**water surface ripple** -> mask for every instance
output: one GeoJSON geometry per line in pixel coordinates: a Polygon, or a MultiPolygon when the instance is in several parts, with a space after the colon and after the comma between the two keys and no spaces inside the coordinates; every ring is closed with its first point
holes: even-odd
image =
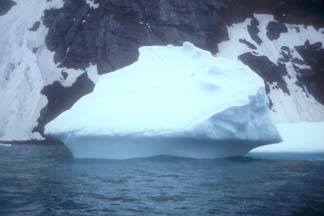
{"type": "Polygon", "coordinates": [[[0,215],[29,216],[74,215],[78,216],[89,215],[195,215],[278,215],[324,215],[324,154],[309,154],[305,155],[287,154],[253,154],[246,157],[226,159],[204,160],[197,160],[164,156],[143,159],[121,160],[73,160],[70,154],[63,146],[51,145],[47,146],[31,145],[14,145],[10,147],[0,146],[0,215]]]}

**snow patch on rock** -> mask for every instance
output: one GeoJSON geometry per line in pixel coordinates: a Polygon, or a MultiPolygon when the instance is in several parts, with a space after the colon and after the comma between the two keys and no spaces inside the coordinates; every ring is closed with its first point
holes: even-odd
{"type": "Polygon", "coordinates": [[[94,0],[86,0],[86,2],[89,6],[91,9],[96,9],[100,6],[99,3],[95,3],[94,0]]]}

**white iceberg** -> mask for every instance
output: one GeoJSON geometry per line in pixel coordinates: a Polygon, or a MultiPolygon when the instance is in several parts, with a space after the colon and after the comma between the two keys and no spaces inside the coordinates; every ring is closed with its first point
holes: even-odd
{"type": "Polygon", "coordinates": [[[265,153],[274,153],[278,152],[293,153],[324,153],[324,122],[296,122],[294,123],[281,123],[277,125],[279,131],[282,137],[283,141],[278,144],[269,145],[260,147],[253,150],[252,152],[265,153]]]}
{"type": "Polygon", "coordinates": [[[83,97],[69,110],[63,113],[46,126],[45,133],[61,139],[70,149],[76,158],[102,158],[121,159],[137,157],[145,157],[164,154],[197,158],[213,158],[223,156],[232,156],[245,154],[252,149],[258,146],[279,142],[281,138],[269,117],[268,103],[263,80],[246,66],[239,62],[217,57],[186,42],[180,47],[170,46],[157,46],[143,47],[139,49],[140,56],[137,62],[118,71],[100,76],[93,92],[83,97]]]}

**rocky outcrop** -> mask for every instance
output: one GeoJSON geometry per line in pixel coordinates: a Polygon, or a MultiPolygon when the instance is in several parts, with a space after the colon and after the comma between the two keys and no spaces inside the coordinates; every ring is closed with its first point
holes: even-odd
{"type": "Polygon", "coordinates": [[[0,0],[0,16],[5,15],[11,8],[12,7],[16,4],[14,1],[10,0],[0,0]]]}
{"type": "Polygon", "coordinates": [[[92,7],[84,1],[66,1],[64,7],[58,9],[46,11],[44,17],[44,24],[50,29],[46,39],[47,45],[50,50],[55,52],[55,61],[60,63],[61,66],[69,68],[82,69],[88,67],[90,63],[98,66],[98,70],[100,74],[107,73],[128,65],[137,60],[138,56],[138,49],[140,46],[155,45],[165,45],[169,44],[180,45],[185,41],[190,41],[199,47],[217,53],[217,43],[226,39],[227,35],[225,26],[221,18],[218,14],[221,5],[214,0],[190,1],[168,0],[169,1],[133,0],[125,0],[121,1],[109,0],[103,1],[96,1],[97,7],[92,7]]]}
{"type": "Polygon", "coordinates": [[[299,65],[302,64],[297,62],[294,66],[297,72],[297,76],[298,80],[297,84],[304,88],[319,101],[324,105],[324,63],[323,59],[324,55],[324,49],[323,44],[319,42],[312,44],[307,40],[303,46],[299,46],[295,48],[302,57],[303,57],[304,61],[303,63],[311,67],[308,68],[300,68],[299,65]]]}
{"type": "Polygon", "coordinates": [[[288,29],[284,23],[280,22],[270,22],[267,27],[267,36],[270,40],[274,40],[279,38],[281,33],[287,33],[288,31],[288,29]]]}
{"type": "Polygon", "coordinates": [[[94,83],[89,79],[87,74],[84,73],[75,81],[73,85],[69,87],[65,87],[58,81],[57,81],[50,85],[44,87],[41,93],[47,97],[48,102],[45,108],[41,110],[40,117],[38,120],[39,124],[33,131],[39,132],[43,134],[45,124],[52,120],[60,114],[71,107],[75,101],[79,100],[82,96],[92,92],[94,87],[94,83]]]}
{"type": "Polygon", "coordinates": [[[290,94],[286,84],[283,77],[288,75],[285,66],[283,63],[277,65],[270,61],[268,57],[266,56],[256,56],[251,53],[245,53],[241,55],[240,54],[239,58],[243,63],[249,66],[252,70],[258,74],[265,80],[266,80],[266,84],[270,84],[266,86],[266,90],[268,94],[270,91],[270,85],[275,83],[277,88],[281,89],[284,93],[289,94],[290,94]]]}

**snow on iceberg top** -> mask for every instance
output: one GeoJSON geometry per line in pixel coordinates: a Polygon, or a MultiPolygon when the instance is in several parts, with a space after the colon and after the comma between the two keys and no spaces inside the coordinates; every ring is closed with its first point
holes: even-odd
{"type": "Polygon", "coordinates": [[[246,66],[238,61],[233,61],[223,58],[215,57],[210,53],[200,49],[190,43],[186,42],[181,47],[171,46],[157,46],[143,47],[139,49],[140,55],[139,60],[131,65],[111,73],[100,76],[93,92],[83,97],[69,110],[62,114],[46,126],[45,133],[54,135],[70,133],[77,136],[100,135],[119,135],[170,136],[182,134],[186,136],[205,136],[217,139],[250,139],[252,131],[255,135],[256,126],[260,125],[269,132],[262,137],[263,140],[270,137],[273,141],[279,137],[274,127],[268,119],[267,114],[268,109],[263,80],[246,66]],[[259,104],[257,110],[251,110],[251,103],[259,104]],[[234,111],[234,115],[230,113],[232,109],[242,107],[241,111],[234,111]],[[254,122],[258,115],[263,123],[254,122]],[[215,132],[216,125],[221,133],[215,132]],[[218,119],[219,125],[211,119],[218,119]],[[249,131],[243,129],[250,127],[249,131]],[[237,131],[240,126],[242,131],[237,131]]]}

